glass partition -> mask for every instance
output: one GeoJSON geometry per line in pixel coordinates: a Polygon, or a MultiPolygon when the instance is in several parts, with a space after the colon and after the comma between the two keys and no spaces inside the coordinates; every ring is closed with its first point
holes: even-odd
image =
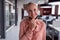
{"type": "Polygon", "coordinates": [[[12,2],[8,0],[7,2],[6,0],[4,4],[6,5],[4,5],[5,9],[5,14],[4,12],[5,17],[4,15],[5,19],[5,30],[6,30],[11,27],[11,26],[15,24],[15,4],[12,2]]]}

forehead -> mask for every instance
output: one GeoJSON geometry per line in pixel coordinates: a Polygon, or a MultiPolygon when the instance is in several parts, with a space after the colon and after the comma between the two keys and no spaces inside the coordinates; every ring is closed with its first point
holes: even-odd
{"type": "Polygon", "coordinates": [[[28,7],[28,9],[37,9],[38,8],[36,4],[30,4],[28,7]]]}

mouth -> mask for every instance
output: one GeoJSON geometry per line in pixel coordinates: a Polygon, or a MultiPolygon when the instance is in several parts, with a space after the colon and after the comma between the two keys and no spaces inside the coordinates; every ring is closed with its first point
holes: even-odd
{"type": "MultiPolygon", "coordinates": [[[[29,19],[33,19],[34,18],[33,17],[29,17],[29,19]]],[[[34,19],[38,19],[37,18],[37,15],[36,17],[34,19]]]]}

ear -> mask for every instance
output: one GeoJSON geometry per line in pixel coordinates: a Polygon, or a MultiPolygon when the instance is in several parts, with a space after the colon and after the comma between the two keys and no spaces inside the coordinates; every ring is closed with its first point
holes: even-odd
{"type": "Polygon", "coordinates": [[[28,5],[26,4],[23,5],[24,10],[28,10],[28,5]]]}

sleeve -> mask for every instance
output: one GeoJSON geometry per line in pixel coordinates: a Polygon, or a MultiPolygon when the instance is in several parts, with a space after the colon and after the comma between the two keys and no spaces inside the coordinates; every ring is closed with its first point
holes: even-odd
{"type": "Polygon", "coordinates": [[[24,26],[25,26],[24,22],[22,22],[20,24],[20,28],[19,37],[20,39],[23,35],[24,31],[24,26]]]}
{"type": "Polygon", "coordinates": [[[43,31],[42,29],[43,33],[43,40],[46,40],[46,24],[44,22],[43,25],[42,24],[43,27],[43,31]]]}
{"type": "Polygon", "coordinates": [[[20,29],[19,36],[19,40],[31,40],[32,36],[32,33],[34,33],[30,30],[26,30],[28,31],[24,32],[25,23],[23,22],[21,22],[20,25],[20,29]]]}
{"type": "Polygon", "coordinates": [[[42,24],[41,29],[41,30],[36,33],[34,37],[35,37],[34,40],[46,40],[46,25],[43,21],[41,24],[42,24]]]}

